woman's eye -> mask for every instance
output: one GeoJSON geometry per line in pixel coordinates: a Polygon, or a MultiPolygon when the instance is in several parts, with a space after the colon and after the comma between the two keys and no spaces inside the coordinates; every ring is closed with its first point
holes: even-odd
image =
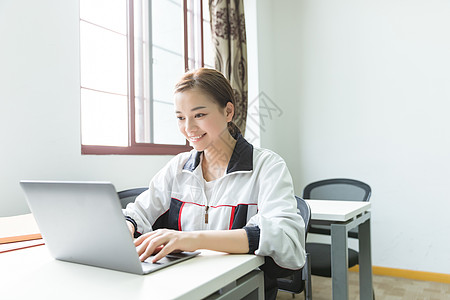
{"type": "Polygon", "coordinates": [[[196,114],[195,117],[199,118],[204,116],[207,114],[200,113],[198,114],[196,114]]]}
{"type": "Polygon", "coordinates": [[[179,120],[183,120],[184,118],[185,117],[177,116],[178,121],[179,120]]]}

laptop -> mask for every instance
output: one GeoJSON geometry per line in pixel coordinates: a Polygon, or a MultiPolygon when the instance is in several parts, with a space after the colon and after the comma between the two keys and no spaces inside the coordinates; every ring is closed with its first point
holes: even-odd
{"type": "Polygon", "coordinates": [[[143,262],[140,261],[130,233],[125,220],[117,193],[113,185],[108,182],[72,182],[50,181],[20,181],[20,185],[25,193],[28,204],[50,253],[55,259],[70,262],[110,269],[137,274],[147,274],[193,257],[201,252],[190,252],[172,253],[156,263],[151,262],[152,256],[143,262]]]}

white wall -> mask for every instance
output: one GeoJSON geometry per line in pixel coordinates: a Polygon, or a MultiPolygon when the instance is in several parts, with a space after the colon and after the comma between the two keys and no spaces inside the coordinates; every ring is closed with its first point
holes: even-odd
{"type": "Polygon", "coordinates": [[[283,155],[288,163],[294,179],[297,193],[308,183],[320,179],[338,177],[356,178],[369,183],[373,189],[372,202],[372,235],[373,265],[450,274],[450,243],[448,237],[450,201],[450,136],[449,132],[450,90],[450,5],[449,1],[427,0],[404,1],[400,0],[302,0],[276,1],[264,0],[257,2],[260,19],[258,37],[261,89],[267,88],[285,112],[281,119],[274,119],[269,130],[262,134],[262,146],[273,149],[283,155]]]}
{"type": "Polygon", "coordinates": [[[151,178],[170,158],[169,156],[81,156],[80,151],[80,119],[79,28],[79,6],[76,0],[69,1],[45,0],[36,1],[26,0],[19,1],[9,0],[0,0],[0,138],[1,142],[0,151],[0,216],[5,216],[25,213],[29,211],[18,183],[20,179],[89,180],[105,180],[113,182],[118,190],[139,186],[146,186],[151,178]]]}
{"type": "Polygon", "coordinates": [[[249,0],[247,2],[256,2],[258,29],[257,27],[258,69],[258,80],[261,99],[266,99],[267,108],[260,102],[260,110],[261,146],[273,150],[282,156],[288,165],[296,186],[296,193],[300,195],[301,190],[298,185],[301,166],[299,162],[300,137],[297,133],[299,123],[300,93],[298,86],[300,82],[298,71],[300,67],[298,58],[298,48],[300,44],[298,38],[291,39],[289,36],[297,27],[296,13],[295,8],[299,5],[294,1],[249,0]],[[272,106],[272,102],[279,107],[272,106]]]}

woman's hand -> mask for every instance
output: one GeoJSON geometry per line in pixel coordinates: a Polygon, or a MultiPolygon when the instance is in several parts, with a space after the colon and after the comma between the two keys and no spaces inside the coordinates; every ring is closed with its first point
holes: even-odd
{"type": "Polygon", "coordinates": [[[141,261],[145,260],[150,256],[157,253],[152,261],[154,263],[174,251],[194,251],[198,249],[206,249],[231,253],[248,253],[249,249],[249,245],[246,231],[244,229],[224,230],[184,231],[186,232],[166,229],[161,229],[141,235],[134,243],[141,261]]]}
{"type": "Polygon", "coordinates": [[[134,237],[134,233],[135,229],[133,224],[129,221],[126,221],[126,223],[132,237],[134,237]]]}
{"type": "Polygon", "coordinates": [[[137,248],[138,255],[141,261],[144,261],[153,254],[157,253],[152,261],[154,263],[161,259],[172,252],[177,251],[197,251],[195,233],[163,229],[158,230],[141,235],[134,243],[137,248]]]}

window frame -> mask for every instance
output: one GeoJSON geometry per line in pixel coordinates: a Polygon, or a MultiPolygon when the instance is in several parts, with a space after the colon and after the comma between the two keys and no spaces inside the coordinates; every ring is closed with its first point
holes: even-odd
{"type": "MultiPolygon", "coordinates": [[[[134,43],[134,0],[127,0],[127,35],[128,47],[127,51],[128,67],[127,71],[128,83],[128,146],[85,145],[80,141],[82,155],[174,155],[192,150],[192,148],[187,140],[185,145],[162,144],[150,143],[136,143],[135,105],[135,96],[134,43]]],[[[189,71],[189,43],[188,20],[188,1],[192,4],[196,1],[198,1],[200,9],[203,5],[203,0],[187,0],[183,0],[184,48],[184,53],[185,71],[189,71]]],[[[203,10],[201,8],[199,13],[200,23],[200,30],[201,58],[200,65],[204,67],[204,56],[203,25],[203,10]]]]}

